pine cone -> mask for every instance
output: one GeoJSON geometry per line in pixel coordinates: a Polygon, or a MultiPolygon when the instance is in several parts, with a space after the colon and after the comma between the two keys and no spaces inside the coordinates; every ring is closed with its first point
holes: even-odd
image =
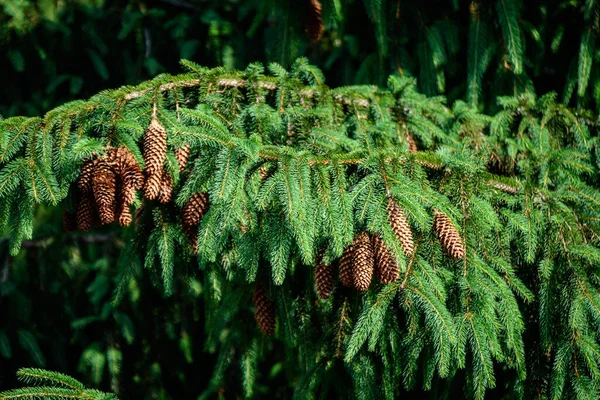
{"type": "Polygon", "coordinates": [[[77,227],[84,232],[90,229],[94,223],[95,217],[95,206],[93,196],[90,192],[87,194],[83,194],[78,203],[77,211],[76,215],[77,223],[77,227]]]}
{"type": "Polygon", "coordinates": [[[332,293],[334,288],[333,267],[332,265],[326,265],[322,262],[321,258],[315,269],[315,278],[317,293],[320,299],[326,299],[330,297],[332,293]]]}
{"type": "Polygon", "coordinates": [[[79,190],[83,193],[88,193],[92,192],[92,180],[94,173],[96,167],[97,161],[94,157],[94,159],[88,160],[83,163],[77,182],[79,190]]]}
{"type": "Polygon", "coordinates": [[[65,208],[63,211],[63,225],[65,232],[73,232],[78,229],[77,228],[77,217],[76,213],[74,213],[68,212],[65,208]]]}
{"type": "Polygon", "coordinates": [[[417,144],[415,140],[411,135],[407,133],[406,136],[408,147],[409,152],[412,153],[417,152],[418,150],[417,144]]]}
{"type": "Polygon", "coordinates": [[[339,264],[339,275],[340,281],[343,286],[350,287],[354,287],[353,273],[353,269],[354,247],[354,241],[344,251],[340,259],[339,264]]]}
{"type": "Polygon", "coordinates": [[[173,181],[171,175],[165,172],[162,178],[161,188],[158,197],[158,199],[161,204],[168,204],[171,200],[173,189],[173,181]]]}
{"type": "Polygon", "coordinates": [[[190,148],[188,145],[184,145],[184,146],[179,148],[175,150],[175,156],[177,160],[179,167],[179,172],[181,172],[185,169],[190,153],[190,148]]]}
{"type": "Polygon", "coordinates": [[[387,211],[390,224],[403,249],[406,256],[412,255],[414,248],[413,235],[410,226],[402,209],[390,198],[388,198],[387,211]]]}
{"type": "Polygon", "coordinates": [[[255,312],[254,312],[257,323],[261,331],[266,335],[270,335],[274,334],[275,330],[276,317],[275,312],[275,303],[269,299],[263,286],[259,284],[257,286],[253,296],[253,300],[255,307],[255,312]]]}
{"type": "Polygon", "coordinates": [[[397,263],[382,239],[377,235],[372,235],[372,242],[375,255],[376,265],[375,273],[378,280],[383,283],[388,283],[395,282],[399,276],[399,269],[397,263]]]}
{"type": "Polygon", "coordinates": [[[373,250],[369,234],[362,232],[357,237],[355,240],[353,267],[354,286],[360,291],[366,291],[369,287],[371,282],[374,269],[374,257],[373,250]]]}
{"type": "Polygon", "coordinates": [[[119,210],[118,221],[121,226],[128,226],[131,224],[132,220],[132,215],[130,209],[128,205],[122,204],[122,208],[119,210]]]}
{"type": "Polygon", "coordinates": [[[208,195],[205,193],[195,193],[182,208],[181,213],[181,219],[185,225],[194,226],[199,224],[203,216],[207,210],[209,204],[208,199],[208,195]]]}
{"type": "Polygon", "coordinates": [[[308,0],[308,14],[307,29],[309,37],[312,42],[316,42],[321,39],[323,34],[324,28],[321,15],[322,9],[321,3],[317,0],[308,0]]]}
{"type": "Polygon", "coordinates": [[[434,210],[434,228],[445,251],[452,257],[458,259],[463,258],[465,251],[463,243],[459,233],[449,217],[441,211],[434,210]]]}
{"type": "Polygon", "coordinates": [[[97,207],[99,216],[102,224],[107,224],[114,221],[116,208],[116,176],[106,161],[101,160],[96,167],[92,181],[93,192],[97,207]]]}
{"type": "Polygon", "coordinates": [[[144,188],[144,194],[147,199],[155,199],[158,195],[160,191],[161,180],[163,173],[163,165],[166,157],[167,145],[167,137],[165,129],[155,117],[147,129],[144,136],[144,153],[146,182],[144,188]]]}

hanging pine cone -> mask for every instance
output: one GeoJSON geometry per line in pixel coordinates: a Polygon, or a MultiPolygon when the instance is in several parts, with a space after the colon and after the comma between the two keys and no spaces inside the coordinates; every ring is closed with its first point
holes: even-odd
{"type": "Polygon", "coordinates": [[[388,283],[395,282],[399,276],[399,269],[397,263],[382,239],[376,234],[372,236],[372,241],[375,257],[376,264],[375,275],[378,280],[383,283],[388,283]]]}
{"type": "Polygon", "coordinates": [[[326,299],[330,297],[334,288],[333,265],[325,265],[322,261],[322,257],[319,257],[320,259],[315,269],[315,278],[317,293],[320,299],[326,299]]]}
{"type": "Polygon", "coordinates": [[[434,210],[434,228],[443,247],[447,254],[454,258],[458,259],[463,258],[465,252],[463,243],[459,233],[449,217],[441,211],[434,210]]]}
{"type": "Polygon", "coordinates": [[[83,194],[78,203],[76,217],[77,223],[77,227],[84,232],[90,229],[94,223],[95,217],[95,206],[93,196],[90,192],[85,194],[83,194]]]}
{"type": "Polygon", "coordinates": [[[153,118],[152,122],[147,129],[144,136],[144,151],[145,171],[146,179],[144,187],[144,194],[147,199],[155,199],[158,195],[160,191],[161,183],[163,172],[163,165],[166,157],[167,145],[167,137],[165,128],[160,123],[157,118],[153,118]]]}
{"type": "Polygon", "coordinates": [[[73,232],[78,229],[77,228],[77,217],[76,213],[73,213],[69,212],[65,209],[64,211],[63,209],[63,225],[65,232],[73,232]]]}
{"type": "Polygon", "coordinates": [[[175,150],[175,156],[177,160],[179,167],[179,172],[181,172],[185,169],[190,153],[190,148],[187,144],[175,150]]]}
{"type": "Polygon", "coordinates": [[[353,274],[354,286],[360,291],[366,291],[369,287],[371,282],[374,269],[374,256],[371,241],[368,233],[362,231],[355,240],[353,266],[353,274]]]}
{"type": "Polygon", "coordinates": [[[128,226],[131,224],[132,220],[132,215],[129,206],[124,204],[121,204],[121,208],[118,213],[118,221],[121,226],[128,226]]]}
{"type": "Polygon", "coordinates": [[[181,217],[183,224],[191,226],[198,225],[208,208],[209,203],[207,194],[198,192],[191,196],[187,203],[184,204],[181,211],[181,217]]]}
{"type": "Polygon", "coordinates": [[[307,30],[311,41],[315,42],[319,41],[322,37],[324,30],[324,28],[321,15],[322,9],[321,3],[317,0],[308,0],[308,11],[307,30]]]}
{"type": "Polygon", "coordinates": [[[418,150],[417,144],[414,138],[408,132],[406,135],[406,138],[408,146],[408,151],[411,153],[417,152],[418,150]]]}
{"type": "Polygon", "coordinates": [[[387,211],[390,224],[403,249],[406,256],[412,255],[414,248],[414,244],[412,232],[410,226],[404,213],[400,207],[394,202],[392,198],[388,198],[387,211]]]}
{"type": "Polygon", "coordinates": [[[339,264],[339,275],[340,281],[343,286],[350,287],[354,287],[353,272],[354,244],[356,240],[346,248],[343,253],[340,259],[339,264]]]}
{"type": "Polygon", "coordinates": [[[263,286],[259,284],[257,286],[253,296],[253,301],[255,306],[255,310],[254,314],[258,325],[261,331],[266,335],[270,335],[274,334],[275,330],[276,317],[275,312],[275,303],[269,299],[263,286]]]}
{"type": "Polygon", "coordinates": [[[97,165],[93,175],[92,184],[94,197],[98,210],[99,217],[102,224],[107,224],[114,221],[116,209],[116,176],[106,161],[101,160],[97,165]]]}
{"type": "Polygon", "coordinates": [[[165,171],[164,176],[163,174],[161,186],[158,196],[158,199],[161,204],[168,204],[171,200],[173,189],[173,181],[171,175],[165,171]]]}
{"type": "Polygon", "coordinates": [[[96,159],[92,159],[84,162],[81,169],[77,182],[78,187],[81,193],[88,193],[92,192],[92,180],[94,173],[96,167],[97,161],[96,159]]]}

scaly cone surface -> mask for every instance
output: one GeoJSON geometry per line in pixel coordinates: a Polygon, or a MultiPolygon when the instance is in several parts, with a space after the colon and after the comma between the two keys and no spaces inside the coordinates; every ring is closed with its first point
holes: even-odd
{"type": "Polygon", "coordinates": [[[382,239],[378,235],[374,234],[372,238],[373,247],[375,255],[376,266],[375,273],[377,279],[383,283],[388,283],[395,282],[399,276],[399,269],[397,264],[389,250],[382,239]]]}
{"type": "Polygon", "coordinates": [[[374,263],[375,263],[372,245],[369,234],[365,232],[361,232],[355,241],[354,250],[353,269],[354,285],[358,291],[366,291],[370,286],[374,270],[374,263]]]}
{"type": "Polygon", "coordinates": [[[148,200],[156,199],[160,191],[163,172],[163,165],[166,157],[167,145],[167,138],[166,129],[160,123],[157,118],[154,118],[146,131],[143,139],[143,143],[145,167],[144,172],[146,176],[146,180],[144,186],[144,195],[148,200]]]}
{"type": "Polygon", "coordinates": [[[447,254],[454,258],[459,259],[464,257],[465,251],[461,236],[449,217],[441,211],[434,210],[434,228],[443,247],[447,254]]]}
{"type": "Polygon", "coordinates": [[[414,248],[413,234],[407,219],[401,208],[394,202],[392,198],[388,198],[387,210],[389,222],[390,222],[392,229],[399,241],[404,251],[404,253],[407,257],[413,254],[414,248]]]}
{"type": "Polygon", "coordinates": [[[275,303],[269,299],[263,286],[259,284],[256,288],[253,297],[253,302],[255,306],[255,313],[254,311],[255,318],[260,329],[265,335],[273,335],[275,331],[276,316],[275,313],[275,303]]]}

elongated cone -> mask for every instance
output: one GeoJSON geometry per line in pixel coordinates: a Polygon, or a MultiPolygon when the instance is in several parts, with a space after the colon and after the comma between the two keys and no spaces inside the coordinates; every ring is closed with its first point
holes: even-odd
{"type": "Polygon", "coordinates": [[[375,260],[370,237],[368,233],[362,232],[357,237],[357,241],[354,247],[353,274],[354,280],[354,285],[358,291],[366,291],[369,287],[373,276],[375,260]]]}
{"type": "Polygon", "coordinates": [[[144,186],[144,196],[149,199],[154,199],[159,195],[163,172],[163,165],[166,157],[167,145],[167,135],[165,129],[155,117],[145,132],[143,142],[145,167],[144,172],[146,176],[146,180],[144,186]]]}
{"type": "Polygon", "coordinates": [[[175,156],[177,160],[179,167],[179,172],[181,172],[185,169],[190,153],[190,148],[187,144],[175,150],[175,156]]]}
{"type": "Polygon", "coordinates": [[[320,256],[316,267],[315,268],[315,281],[316,285],[317,293],[320,299],[326,299],[330,297],[333,292],[334,286],[333,265],[325,265],[322,261],[322,256],[320,256]]]}
{"type": "Polygon", "coordinates": [[[100,160],[94,172],[92,183],[94,197],[98,211],[99,218],[102,224],[107,224],[115,220],[116,204],[116,176],[106,161],[100,160]]]}
{"type": "Polygon", "coordinates": [[[409,134],[407,134],[406,137],[409,152],[412,153],[417,152],[418,149],[417,144],[414,138],[409,134]]]}
{"type": "Polygon", "coordinates": [[[274,334],[276,321],[275,308],[275,303],[269,299],[263,286],[259,284],[256,288],[253,296],[253,300],[255,307],[255,313],[254,311],[255,318],[260,329],[265,335],[270,335],[274,334]]]}
{"type": "Polygon", "coordinates": [[[208,209],[209,201],[207,194],[198,192],[191,196],[187,203],[184,204],[181,211],[181,218],[184,224],[191,226],[198,225],[200,222],[202,217],[208,209]]]}
{"type": "Polygon", "coordinates": [[[307,23],[307,30],[311,41],[315,42],[319,41],[322,37],[324,30],[321,13],[322,13],[322,8],[321,3],[317,0],[308,0],[308,10],[307,14],[308,18],[307,23]]]}
{"type": "Polygon", "coordinates": [[[94,173],[96,167],[97,161],[96,159],[92,159],[84,162],[81,169],[77,182],[78,187],[81,193],[92,193],[92,180],[94,173]]]}
{"type": "Polygon", "coordinates": [[[401,208],[394,202],[392,198],[388,198],[387,211],[390,224],[403,249],[406,256],[412,255],[414,248],[414,242],[411,228],[405,215],[401,208]]]}
{"type": "Polygon", "coordinates": [[[95,206],[93,196],[90,192],[89,194],[83,194],[81,198],[79,199],[76,216],[77,222],[77,227],[84,232],[89,230],[93,226],[94,220],[95,206]]]}
{"type": "Polygon", "coordinates": [[[162,180],[161,187],[159,192],[158,199],[161,204],[168,204],[171,200],[173,189],[173,181],[171,176],[165,171],[164,176],[163,174],[162,180]]]}
{"type": "Polygon", "coordinates": [[[354,249],[354,241],[344,251],[340,259],[339,264],[339,275],[340,281],[342,285],[350,288],[354,287],[353,267],[354,249]]]}
{"type": "Polygon", "coordinates": [[[399,269],[397,263],[382,239],[378,235],[374,234],[372,237],[372,241],[375,255],[376,264],[375,275],[378,280],[383,283],[388,283],[395,282],[399,276],[399,269]]]}
{"type": "Polygon", "coordinates": [[[465,252],[463,243],[459,233],[449,217],[441,211],[434,210],[434,228],[443,247],[447,254],[454,258],[458,259],[463,258],[465,252]]]}

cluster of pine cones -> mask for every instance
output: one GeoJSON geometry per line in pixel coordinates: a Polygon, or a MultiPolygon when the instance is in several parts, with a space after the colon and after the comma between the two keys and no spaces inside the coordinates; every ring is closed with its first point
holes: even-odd
{"type": "MultiPolygon", "coordinates": [[[[117,220],[121,226],[127,226],[132,222],[131,205],[134,203],[136,192],[143,189],[144,198],[165,204],[171,201],[173,190],[173,178],[164,168],[167,152],[167,135],[166,130],[157,119],[153,118],[145,133],[143,140],[143,155],[145,167],[142,172],[134,155],[125,147],[110,147],[102,157],[94,157],[83,164],[77,183],[80,194],[75,217],[77,228],[86,232],[92,227],[107,224],[117,220]]],[[[182,207],[181,216],[183,229],[195,247],[197,229],[201,219],[208,208],[208,196],[204,193],[197,193],[182,207]]],[[[187,145],[175,151],[180,173],[184,170],[191,152],[187,145]]],[[[65,218],[65,225],[69,231],[74,225],[68,214],[65,218]]]]}
{"type": "MultiPolygon", "coordinates": [[[[339,262],[339,278],[342,285],[362,291],[368,290],[372,280],[373,274],[381,283],[391,283],[397,281],[399,274],[399,268],[394,258],[382,239],[378,235],[362,232],[357,235],[352,243],[344,252],[339,262]]],[[[449,217],[441,211],[434,210],[434,229],[444,249],[449,256],[458,259],[464,257],[464,246],[459,233],[449,217]]],[[[414,249],[413,235],[405,215],[401,208],[390,198],[387,205],[388,218],[393,231],[401,245],[406,257],[412,256],[414,249]]],[[[315,283],[318,296],[322,299],[328,299],[334,291],[334,272],[333,265],[326,265],[319,261],[315,269],[315,283]]]]}

